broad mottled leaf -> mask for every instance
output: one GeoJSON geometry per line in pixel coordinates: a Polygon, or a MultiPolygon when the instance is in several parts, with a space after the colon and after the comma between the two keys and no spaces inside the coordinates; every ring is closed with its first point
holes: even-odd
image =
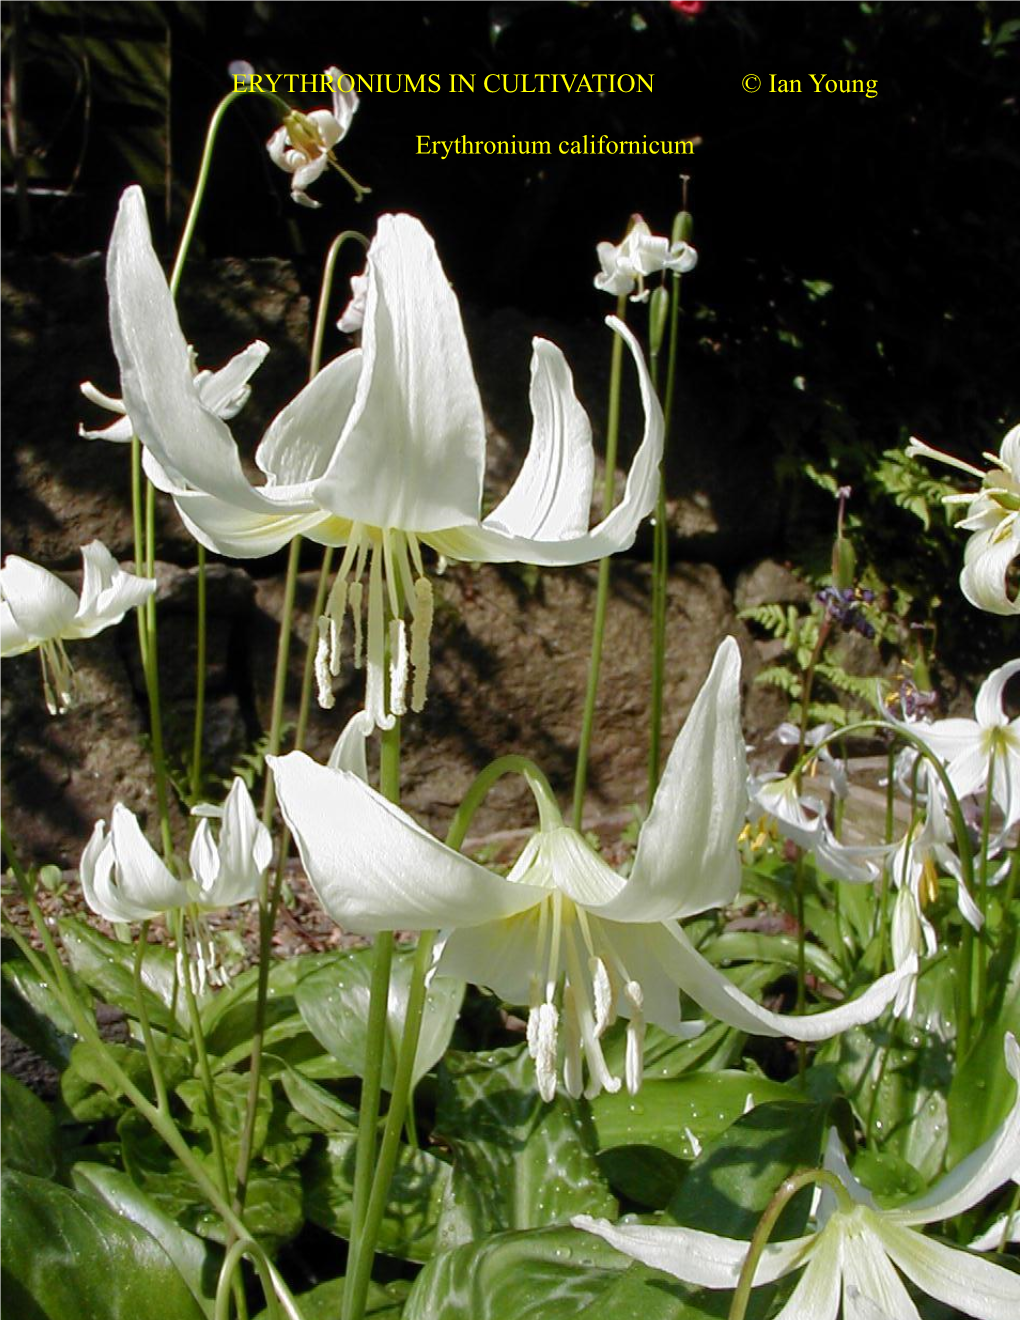
{"type": "Polygon", "coordinates": [[[181,1275],[198,1304],[209,1318],[213,1316],[216,1284],[222,1260],[222,1252],[208,1242],[184,1230],[158,1207],[126,1174],[103,1165],[82,1162],[75,1165],[71,1171],[75,1187],[80,1191],[98,1196],[111,1210],[142,1228],[158,1241],[181,1275]]]}
{"type": "Polygon", "coordinates": [[[572,1215],[585,1212],[613,1216],[617,1206],[595,1158],[595,1137],[580,1106],[561,1095],[547,1105],[536,1092],[533,1064],[523,1045],[484,1054],[449,1052],[442,1064],[434,1138],[450,1146],[455,1157],[438,1236],[439,1246],[449,1248],[491,1232],[539,1227],[568,1221],[572,1215]]]}
{"type": "MultiPolygon", "coordinates": [[[[372,950],[361,949],[334,955],[334,961],[301,980],[295,995],[297,1006],[310,1031],[351,1077],[363,1075],[373,961],[372,950]]],[[[426,994],[412,1084],[416,1083],[441,1058],[451,1038],[465,990],[464,982],[446,977],[434,977],[426,994]]],[[[414,957],[412,950],[398,949],[393,955],[382,1066],[382,1087],[391,1090],[405,1017],[414,957]]]]}
{"type": "MultiPolygon", "coordinates": [[[[342,1276],[327,1281],[295,1297],[303,1320],[337,1320],[341,1313],[345,1280],[342,1276]]],[[[383,1287],[370,1280],[364,1316],[382,1317],[386,1320],[398,1320],[411,1285],[400,1279],[383,1287]]],[[[269,1320],[269,1311],[262,1311],[253,1320],[269,1320]]]]}
{"type": "MultiPolygon", "coordinates": [[[[381,1225],[378,1249],[386,1254],[417,1261],[428,1260],[435,1250],[436,1227],[450,1175],[449,1166],[427,1152],[401,1145],[388,1201],[381,1225]]],[[[304,1161],[302,1169],[305,1198],[305,1212],[309,1220],[341,1237],[349,1238],[351,1225],[356,1136],[337,1133],[332,1135],[304,1161]]]]}
{"type": "MultiPolygon", "coordinates": [[[[105,1002],[122,1009],[129,1016],[137,1018],[139,1010],[134,978],[135,944],[116,941],[101,934],[78,917],[64,917],[57,923],[72,970],[105,1002]]],[[[166,1029],[171,1025],[171,1006],[174,1001],[176,955],[164,945],[147,944],[142,967],[142,999],[151,1024],[166,1029]]],[[[183,993],[177,993],[175,1019],[180,1026],[187,1025],[187,1011],[183,993]]]]}
{"type": "Polygon", "coordinates": [[[0,1245],[2,1249],[4,1314],[34,1320],[130,1320],[158,1313],[160,1320],[204,1320],[205,1314],[163,1247],[149,1232],[109,1209],[100,1199],[24,1173],[3,1173],[0,1245]]]}
{"type": "MultiPolygon", "coordinates": [[[[4,940],[2,965],[3,993],[0,997],[0,1019],[5,1027],[54,1067],[62,1070],[67,1066],[76,1038],[74,1026],[68,1013],[48,982],[39,977],[30,963],[13,949],[12,941],[4,940]]],[[[91,995],[72,974],[70,978],[72,985],[79,995],[79,1002],[88,1020],[93,1021],[91,995]]]]}
{"type": "Polygon", "coordinates": [[[849,1098],[874,1150],[892,1155],[916,1169],[927,1184],[936,1179],[942,1167],[948,1143],[948,1093],[952,1081],[955,1040],[952,961],[946,957],[925,967],[919,979],[915,1014],[910,1022],[896,1022],[888,1017],[847,1031],[821,1048],[811,1071],[821,1078],[827,1065],[835,1065],[829,1071],[833,1087],[849,1098]]]}
{"type": "Polygon", "coordinates": [[[949,1139],[946,1155],[948,1166],[953,1166],[983,1142],[1006,1116],[1016,1097],[1016,1085],[1005,1068],[1003,1044],[1006,1031],[1020,1038],[1020,942],[1014,936],[999,954],[991,960],[988,977],[989,1003],[983,1019],[975,1024],[978,1034],[967,1056],[953,1078],[948,1097],[949,1139]]]}
{"type": "Polygon", "coordinates": [[[352,1106],[336,1098],[328,1091],[293,1068],[285,1065],[279,1075],[279,1081],[290,1105],[309,1124],[322,1132],[335,1132],[356,1133],[358,1125],[358,1111],[352,1106]]]}
{"type": "MultiPolygon", "coordinates": [[[[213,1082],[213,1104],[216,1112],[211,1115],[207,1094],[203,1083],[195,1078],[186,1079],[175,1090],[190,1112],[187,1124],[192,1131],[203,1134],[206,1150],[211,1150],[211,1134],[214,1123],[219,1129],[228,1170],[236,1167],[248,1100],[249,1080],[247,1075],[229,1073],[216,1076],[213,1082]]],[[[273,1106],[272,1087],[265,1077],[260,1076],[258,1099],[256,1104],[251,1153],[252,1158],[257,1158],[265,1143],[273,1106]]]]}
{"type": "MultiPolygon", "coordinates": [[[[129,1102],[122,1097],[114,1082],[112,1091],[107,1089],[106,1082],[113,1082],[107,1060],[108,1054],[134,1084],[150,1099],[154,1099],[155,1091],[146,1054],[141,1048],[110,1042],[101,1048],[88,1042],[79,1042],[72,1051],[70,1063],[60,1080],[62,1099],[71,1113],[79,1122],[94,1122],[119,1114],[129,1102]]],[[[160,1061],[167,1086],[172,1088],[190,1073],[192,1064],[187,1048],[181,1041],[164,1039],[159,1050],[160,1061]]]]}
{"type": "Polygon", "coordinates": [[[431,1260],[415,1282],[401,1317],[407,1320],[578,1320],[611,1286],[630,1262],[595,1236],[569,1228],[557,1227],[522,1232],[501,1233],[446,1251],[431,1260]]]}
{"type": "Polygon", "coordinates": [[[0,1161],[5,1168],[32,1174],[42,1178],[56,1177],[60,1162],[59,1134],[56,1121],[49,1107],[18,1081],[5,1073],[0,1078],[0,1161]]]}
{"type": "Polygon", "coordinates": [[[663,1081],[646,1081],[636,1097],[621,1091],[614,1094],[604,1092],[591,1102],[591,1110],[599,1151],[630,1145],[656,1145],[676,1157],[689,1160],[700,1154],[702,1147],[743,1115],[746,1109],[771,1101],[790,1099],[790,1093],[785,1086],[762,1077],[732,1070],[687,1076],[663,1081]]]}

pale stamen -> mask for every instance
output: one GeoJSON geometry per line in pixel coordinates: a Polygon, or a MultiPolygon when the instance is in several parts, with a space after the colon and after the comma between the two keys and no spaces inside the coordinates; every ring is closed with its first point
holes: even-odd
{"type": "Polygon", "coordinates": [[[615,998],[607,969],[600,957],[589,957],[589,970],[592,976],[592,981],[595,1010],[595,1033],[600,1037],[615,1018],[614,1005],[615,998]]]}
{"type": "Polygon", "coordinates": [[[78,681],[61,640],[51,639],[42,643],[39,649],[45,700],[48,711],[51,715],[63,714],[74,705],[79,695],[78,681]]]}
{"type": "Polygon", "coordinates": [[[363,585],[360,579],[356,579],[349,585],[348,598],[354,628],[353,651],[353,663],[356,670],[363,667],[363,628],[362,617],[363,585]]]}
{"type": "Polygon", "coordinates": [[[394,715],[402,716],[407,712],[406,692],[409,664],[406,630],[403,619],[395,618],[390,621],[389,629],[390,639],[390,709],[394,715]]]}
{"type": "Polygon", "coordinates": [[[434,602],[431,584],[427,578],[420,576],[414,581],[414,603],[412,611],[412,629],[410,658],[414,670],[411,703],[413,711],[420,712],[425,704],[430,665],[430,645],[434,611],[434,602]]]}
{"type": "Polygon", "coordinates": [[[643,1077],[643,1061],[645,1030],[645,1021],[643,1013],[643,992],[637,981],[628,981],[624,988],[624,996],[629,1009],[629,1017],[626,1036],[625,1073],[627,1090],[632,1095],[636,1094],[640,1088],[643,1077]]]}
{"type": "Polygon", "coordinates": [[[614,1092],[620,1090],[621,1082],[611,1074],[606,1064],[595,1030],[595,1017],[588,997],[586,981],[574,939],[568,938],[566,942],[568,973],[576,999],[576,1019],[579,1027],[590,1079],[584,1094],[591,1099],[603,1090],[614,1092]]]}
{"type": "Polygon", "coordinates": [[[567,984],[563,997],[564,1038],[563,1051],[563,1081],[564,1089],[571,1098],[579,1099],[583,1092],[583,1060],[576,1002],[572,987],[567,984]]]}
{"type": "Polygon", "coordinates": [[[332,709],[335,703],[335,699],[332,687],[332,678],[330,662],[331,646],[331,630],[336,627],[331,620],[324,615],[317,620],[318,639],[314,664],[318,703],[322,709],[332,709]]]}

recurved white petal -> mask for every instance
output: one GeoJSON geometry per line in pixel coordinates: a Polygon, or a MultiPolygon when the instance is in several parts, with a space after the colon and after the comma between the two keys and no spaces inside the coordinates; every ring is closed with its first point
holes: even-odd
{"type": "Polygon", "coordinates": [[[298,843],[305,870],[327,912],[346,929],[364,933],[393,929],[426,929],[480,925],[526,909],[546,896],[547,891],[506,881],[434,839],[407,814],[378,794],[354,774],[321,766],[299,751],[270,761],[284,818],[298,843]]]}
{"type": "Polygon", "coordinates": [[[320,371],[271,422],[255,454],[255,462],[266,475],[271,485],[297,485],[318,480],[327,469],[352,406],[362,363],[361,350],[352,350],[335,359],[320,371]]]}
{"type": "Polygon", "coordinates": [[[961,1314],[980,1320],[1014,1320],[1020,1312],[1020,1275],[964,1251],[952,1248],[893,1222],[888,1214],[881,1216],[876,1228],[882,1245],[895,1265],[925,1293],[941,1301],[961,1314]]]}
{"type": "Polygon", "coordinates": [[[426,533],[476,522],[480,512],[485,448],[484,420],[457,302],[440,263],[432,240],[419,221],[408,215],[383,216],[368,254],[369,281],[362,344],[363,359],[354,404],[331,464],[316,489],[316,499],[333,513],[373,525],[426,533]]]}
{"type": "MultiPolygon", "coordinates": [[[[664,1227],[634,1224],[613,1225],[606,1220],[579,1214],[570,1220],[575,1228],[595,1234],[624,1254],[649,1266],[701,1287],[729,1290],[735,1288],[749,1247],[749,1242],[729,1238],[686,1227],[664,1227]]],[[[815,1239],[810,1236],[788,1241],[769,1243],[764,1252],[755,1275],[754,1286],[772,1282],[800,1266],[810,1255],[815,1239]]]]}
{"type": "Polygon", "coordinates": [[[294,511],[280,511],[268,502],[260,509],[254,511],[203,492],[174,490],[174,501],[180,515],[191,535],[209,550],[238,558],[261,557],[274,553],[286,545],[298,534],[309,536],[323,544],[343,545],[351,523],[343,523],[327,514],[310,502],[304,502],[294,511]]]}
{"type": "Polygon", "coordinates": [[[1008,572],[1020,553],[1020,519],[1015,513],[993,526],[979,531],[967,543],[964,556],[964,566],[960,575],[960,587],[966,599],[974,606],[986,612],[1004,616],[1013,616],[1020,613],[1020,597],[1010,593],[1008,572]]]}
{"type": "Polygon", "coordinates": [[[1016,674],[1020,673],[1020,659],[1014,659],[991,672],[981,686],[975,699],[975,719],[983,727],[1005,726],[1010,723],[1004,709],[1004,689],[1009,680],[1016,674]]]}
{"type": "Polygon", "coordinates": [[[571,372],[559,347],[538,337],[533,340],[530,399],[534,421],[529,452],[518,476],[506,497],[486,519],[486,525],[497,526],[509,534],[541,540],[559,540],[584,535],[588,530],[594,466],[590,421],[575,395],[571,372]]]}
{"type": "Polygon", "coordinates": [[[348,721],[334,745],[327,763],[328,768],[335,770],[343,770],[354,774],[367,783],[368,777],[366,754],[366,740],[374,731],[376,721],[365,711],[359,711],[348,721]]]}
{"type": "Polygon", "coordinates": [[[487,519],[481,524],[448,524],[445,530],[430,533],[425,539],[438,552],[452,559],[489,562],[520,562],[552,566],[586,563],[626,549],[633,544],[639,523],[654,507],[657,495],[663,440],[662,410],[654,393],[641,350],[628,328],[613,316],[606,321],[627,343],[637,366],[645,417],[645,433],[630,470],[623,499],[604,520],[589,532],[560,540],[532,539],[507,533],[487,519]]]}
{"type": "Polygon", "coordinates": [[[0,600],[0,657],[8,658],[24,653],[34,648],[38,643],[22,629],[15,618],[6,600],[0,600]]]}
{"type": "Polygon", "coordinates": [[[195,378],[194,382],[203,406],[223,420],[230,420],[243,408],[251,393],[250,379],[268,355],[269,347],[264,341],[256,340],[216,371],[202,371],[195,378]]]}
{"type": "Polygon", "coordinates": [[[120,621],[129,609],[142,605],[156,590],[155,579],[137,577],[124,571],[101,541],[95,540],[82,548],[84,570],[81,597],[73,622],[65,635],[69,637],[87,638],[120,621]]]}
{"type": "Polygon", "coordinates": [[[190,356],[163,271],[152,247],[143,194],[138,187],[130,187],[121,198],[107,261],[112,339],[121,370],[124,404],[138,435],[169,473],[180,473],[190,485],[257,512],[265,503],[245,478],[235,444],[226,425],[201,404],[195,389],[190,356]]]}
{"type": "Polygon", "coordinates": [[[121,803],[116,803],[112,814],[110,836],[116,861],[117,878],[124,897],[137,906],[146,910],[150,916],[186,904],[189,900],[187,888],[168,869],[145,838],[134,814],[121,803]]]}
{"type": "Polygon", "coordinates": [[[670,964],[674,979],[690,997],[720,1020],[741,1030],[761,1035],[784,1037],[805,1041],[815,1041],[828,1039],[848,1029],[874,1020],[895,997],[899,986],[906,977],[916,973],[916,959],[908,959],[902,967],[880,978],[860,996],[837,1007],[815,1014],[800,1016],[778,1014],[763,1008],[744,994],[697,952],[681,928],[666,924],[664,928],[673,937],[670,964]]]}
{"type": "Polygon", "coordinates": [[[920,1320],[919,1314],[902,1282],[886,1256],[876,1218],[855,1225],[843,1233],[842,1249],[843,1253],[844,1311],[847,1320],[867,1314],[867,1306],[857,1305],[858,1301],[871,1303],[892,1320],[920,1320]]]}
{"type": "Polygon", "coordinates": [[[52,573],[40,566],[17,555],[8,555],[0,572],[0,594],[7,606],[14,628],[9,627],[3,655],[15,654],[26,648],[17,638],[28,638],[33,645],[42,640],[64,636],[72,624],[79,601],[72,589],[52,573]],[[8,650],[8,639],[12,649],[8,650]]]}
{"type": "Polygon", "coordinates": [[[739,887],[740,869],[737,839],[746,811],[747,764],[740,720],[740,652],[731,636],[720,643],[710,671],[672,748],[648,817],[640,832],[635,859],[625,893],[598,910],[600,915],[620,921],[650,922],[685,917],[731,902],[739,887]]]}
{"type": "Polygon", "coordinates": [[[457,978],[492,990],[509,1004],[528,1006],[532,991],[532,977],[536,970],[536,952],[539,930],[539,907],[533,906],[502,920],[452,931],[440,939],[436,968],[438,974],[457,978]]]}
{"type": "Polygon", "coordinates": [[[831,1228],[814,1238],[812,1254],[804,1273],[783,1308],[775,1315],[775,1320],[838,1320],[842,1287],[843,1236],[836,1228],[831,1228]]]}

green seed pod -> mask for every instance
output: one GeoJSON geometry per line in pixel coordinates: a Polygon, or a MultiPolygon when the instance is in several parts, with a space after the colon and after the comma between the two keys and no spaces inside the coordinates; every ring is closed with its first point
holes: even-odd
{"type": "Polygon", "coordinates": [[[855,578],[856,564],[856,556],[851,542],[843,536],[838,536],[833,546],[832,565],[833,582],[837,589],[842,590],[853,586],[855,578]]]}
{"type": "Polygon", "coordinates": [[[671,242],[675,244],[681,241],[691,243],[693,234],[693,218],[690,212],[684,210],[677,213],[673,222],[671,242]]]}
{"type": "Polygon", "coordinates": [[[660,285],[652,292],[649,304],[649,339],[651,356],[656,356],[660,353],[667,325],[670,299],[666,288],[660,285]]]}

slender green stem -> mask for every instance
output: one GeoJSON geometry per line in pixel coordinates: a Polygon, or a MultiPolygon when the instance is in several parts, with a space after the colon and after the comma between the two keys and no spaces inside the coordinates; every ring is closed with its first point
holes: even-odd
{"type": "MultiPolygon", "coordinates": [[[[222,1264],[217,1284],[214,1308],[214,1320],[230,1320],[230,1297],[232,1289],[236,1298],[244,1283],[238,1270],[244,1255],[250,1251],[250,1243],[239,1239],[234,1241],[227,1251],[222,1264]]],[[[271,1279],[264,1267],[262,1256],[254,1253],[252,1258],[260,1275],[267,1305],[266,1314],[269,1320],[277,1320],[279,1313],[271,1279]]]]}
{"type": "MultiPolygon", "coordinates": [[[[144,616],[146,641],[143,650],[143,667],[150,714],[150,731],[157,803],[164,860],[169,863],[173,854],[169,812],[168,782],[164,744],[159,683],[156,598],[152,594],[139,611],[144,616]]],[[[155,489],[149,482],[145,490],[145,576],[155,577],[155,489]]]]}
{"type": "Polygon", "coordinates": [[[653,548],[653,604],[652,683],[650,702],[650,735],[647,802],[649,811],[658,786],[661,767],[661,745],[669,564],[669,536],[666,497],[666,455],[671,433],[678,350],[681,275],[674,271],[671,282],[669,340],[664,410],[664,446],[656,508],[653,548]]]}
{"type": "MultiPolygon", "coordinates": [[[[357,1137],[350,1243],[342,1312],[343,1320],[360,1320],[357,1306],[358,1280],[364,1270],[370,1275],[376,1241],[365,1229],[375,1170],[382,1074],[391,970],[394,948],[393,931],[382,931],[375,935],[368,1019],[366,1029],[366,1046],[357,1137]]],[[[396,804],[400,795],[400,721],[396,720],[392,729],[382,731],[380,750],[380,789],[386,798],[396,804]]]]}
{"type": "Polygon", "coordinates": [[[133,969],[133,975],[136,1003],[145,1049],[159,1110],[165,1113],[168,1109],[168,1099],[164,1075],[158,1051],[156,1049],[145,1001],[143,973],[143,960],[147,948],[149,921],[142,921],[136,945],[133,969]]]}
{"type": "MultiPolygon", "coordinates": [[[[804,877],[805,861],[803,850],[798,848],[795,866],[794,883],[797,928],[797,980],[796,1009],[798,1016],[803,1016],[806,1006],[806,950],[805,881],[804,877]]],[[[807,1049],[806,1042],[798,1041],[798,1076],[801,1089],[806,1089],[807,1049]]]]}
{"type": "Polygon", "coordinates": [[[758,1264],[777,1221],[788,1203],[798,1191],[811,1184],[825,1185],[835,1193],[841,1213],[852,1210],[852,1202],[845,1187],[835,1174],[823,1169],[803,1170],[790,1176],[781,1183],[762,1215],[749,1245],[728,1315],[728,1320],[744,1320],[758,1264]]]}
{"type": "Polygon", "coordinates": [[[425,931],[420,934],[412,970],[403,1032],[395,1073],[390,1106],[387,1113],[374,1176],[358,1240],[353,1267],[349,1263],[345,1291],[344,1304],[350,1320],[362,1320],[370,1281],[373,1256],[399,1152],[401,1131],[410,1105],[413,1072],[425,999],[425,978],[430,964],[436,931],[425,931]]]}
{"type": "Polygon", "coordinates": [[[990,944],[988,925],[988,895],[989,847],[991,830],[992,788],[994,777],[996,750],[993,744],[989,757],[987,785],[982,821],[979,873],[978,906],[985,922],[979,935],[977,957],[976,1010],[979,1022],[984,1020],[987,996],[987,968],[990,944]]]}
{"type": "Polygon", "coordinates": [[[555,804],[555,796],[545,775],[535,763],[524,756],[509,754],[496,759],[480,771],[468,789],[451,822],[447,837],[447,846],[458,850],[462,845],[471,821],[485,797],[499,779],[507,774],[518,773],[525,777],[532,792],[539,810],[541,828],[552,828],[560,823],[558,809],[555,804]]]}
{"type": "MultiPolygon", "coordinates": [[[[576,829],[581,827],[601,663],[610,576],[610,559],[604,558],[599,563],[591,650],[582,725],[576,762],[573,805],[573,824],[576,829]]],[[[615,501],[615,483],[619,428],[623,342],[621,336],[614,334],[611,359],[605,464],[605,489],[603,507],[604,517],[613,509],[615,501]]],[[[617,316],[622,320],[626,318],[627,298],[621,294],[617,306],[617,316]]]]}
{"type": "MultiPolygon", "coordinates": [[[[266,755],[278,755],[281,746],[284,706],[293,616],[302,538],[295,535],[290,544],[280,623],[271,710],[270,728],[266,755]]],[[[275,792],[275,782],[272,775],[267,773],[264,790],[262,810],[262,823],[270,829],[276,803],[275,792]]]]}
{"type": "Polygon", "coordinates": [[[206,1048],[200,1013],[192,982],[191,969],[186,956],[184,914],[179,909],[175,914],[175,940],[184,964],[183,984],[193,1044],[200,1078],[203,1087],[210,1124],[210,1132],[214,1162],[224,1200],[230,1198],[230,1184],[226,1166],[221,1127],[212,1073],[206,1048]]]}
{"type": "Polygon", "coordinates": [[[195,703],[190,780],[190,792],[193,805],[201,797],[203,777],[202,770],[202,751],[206,687],[207,637],[207,556],[205,547],[199,544],[197,555],[197,584],[196,621],[197,625],[195,703]]]}

